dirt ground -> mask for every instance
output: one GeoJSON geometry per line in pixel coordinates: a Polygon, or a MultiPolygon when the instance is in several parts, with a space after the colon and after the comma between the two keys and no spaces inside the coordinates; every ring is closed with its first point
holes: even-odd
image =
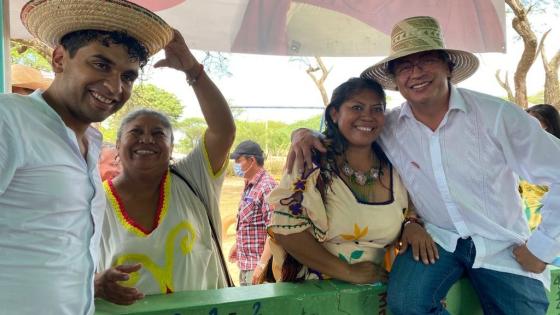
{"type": "Polygon", "coordinates": [[[243,179],[239,177],[227,176],[225,179],[220,199],[220,210],[222,219],[223,229],[222,228],[223,234],[222,247],[228,268],[235,284],[238,285],[239,269],[235,263],[231,263],[227,260],[229,252],[235,240],[235,232],[236,216],[239,202],[244,184],[243,179]]]}

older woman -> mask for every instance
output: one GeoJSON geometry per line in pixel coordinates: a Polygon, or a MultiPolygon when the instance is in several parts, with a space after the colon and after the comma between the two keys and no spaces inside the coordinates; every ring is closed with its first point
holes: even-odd
{"type": "Polygon", "coordinates": [[[118,304],[130,304],[148,294],[157,294],[188,290],[199,290],[220,288],[227,285],[227,274],[219,248],[221,225],[218,206],[218,200],[229,150],[235,136],[235,125],[227,103],[222,95],[190,52],[180,34],[176,31],[174,40],[166,49],[166,58],[154,65],[171,67],[184,72],[197,97],[208,126],[203,138],[186,157],[170,165],[171,155],[173,148],[173,134],[171,125],[165,115],[149,110],[139,110],[131,113],[123,119],[117,137],[118,156],[122,164],[122,172],[113,179],[105,182],[107,206],[103,229],[99,270],[104,271],[96,276],[96,296],[118,304]]]}

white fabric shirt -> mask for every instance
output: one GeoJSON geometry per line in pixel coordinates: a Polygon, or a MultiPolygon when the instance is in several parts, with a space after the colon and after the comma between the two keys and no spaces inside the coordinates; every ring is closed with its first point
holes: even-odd
{"type": "Polygon", "coordinates": [[[0,174],[0,314],[41,314],[72,315],[93,313],[93,289],[94,263],[97,259],[101,225],[105,206],[105,200],[97,166],[102,136],[92,127],[85,132],[89,143],[87,161],[81,155],[75,133],[64,124],[60,117],[44,100],[40,91],[35,91],[31,96],[12,94],[0,95],[0,174]]]}
{"type": "MultiPolygon", "coordinates": [[[[163,194],[168,201],[162,204],[157,226],[150,234],[135,227],[135,222],[126,215],[112,192],[107,193],[107,204],[101,243],[99,270],[104,270],[120,264],[142,263],[142,267],[138,273],[133,273],[128,281],[123,285],[134,286],[145,294],[164,294],[168,292],[215,289],[226,287],[227,283],[220,261],[218,248],[213,240],[206,209],[181,178],[168,172],[168,191],[163,194]]],[[[198,145],[185,157],[175,164],[179,173],[188,179],[190,184],[194,186],[210,209],[210,213],[218,238],[221,239],[221,223],[218,200],[225,175],[226,162],[220,171],[214,176],[203,143],[201,140],[198,145]]],[[[110,186],[105,181],[106,191],[110,186]]]]}
{"type": "Polygon", "coordinates": [[[515,105],[498,98],[468,90],[451,87],[449,110],[437,129],[433,131],[415,119],[408,102],[387,114],[385,128],[381,136],[381,145],[401,176],[420,215],[426,223],[426,228],[438,244],[448,251],[454,252],[458,238],[472,237],[477,253],[473,267],[482,268],[522,275],[541,280],[548,288],[550,276],[548,270],[541,274],[535,274],[523,271],[513,257],[512,246],[526,242],[530,251],[545,262],[551,262],[560,252],[560,158],[560,140],[544,131],[536,120],[515,105]],[[518,192],[518,175],[534,183],[548,185],[550,190],[543,202],[543,222],[531,236],[518,192]]]}

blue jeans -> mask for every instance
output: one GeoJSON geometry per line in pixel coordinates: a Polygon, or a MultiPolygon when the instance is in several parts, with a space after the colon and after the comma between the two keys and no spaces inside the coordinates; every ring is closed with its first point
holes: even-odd
{"type": "Polygon", "coordinates": [[[441,246],[437,245],[440,258],[432,265],[425,265],[420,261],[415,261],[412,256],[412,251],[410,247],[406,253],[397,257],[390,273],[388,289],[388,306],[394,315],[431,314],[449,314],[441,302],[446,296],[452,285],[464,275],[468,277],[480,300],[480,303],[485,314],[506,314],[533,315],[546,314],[548,303],[544,286],[540,281],[523,276],[481,268],[472,268],[476,254],[476,250],[472,239],[459,239],[454,253],[447,252],[441,246]]]}

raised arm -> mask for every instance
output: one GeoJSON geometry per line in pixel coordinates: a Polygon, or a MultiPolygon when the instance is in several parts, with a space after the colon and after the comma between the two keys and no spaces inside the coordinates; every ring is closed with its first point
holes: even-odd
{"type": "Polygon", "coordinates": [[[204,139],[209,159],[214,173],[220,170],[227,158],[230,148],[233,143],[235,136],[235,124],[229,107],[225,99],[220,91],[208,76],[204,70],[202,65],[196,60],[187,46],[181,34],[175,29],[173,39],[165,48],[165,59],[158,61],[153,67],[168,67],[176,69],[185,73],[187,77],[187,81],[193,88],[205,119],[208,126],[204,139]]]}

